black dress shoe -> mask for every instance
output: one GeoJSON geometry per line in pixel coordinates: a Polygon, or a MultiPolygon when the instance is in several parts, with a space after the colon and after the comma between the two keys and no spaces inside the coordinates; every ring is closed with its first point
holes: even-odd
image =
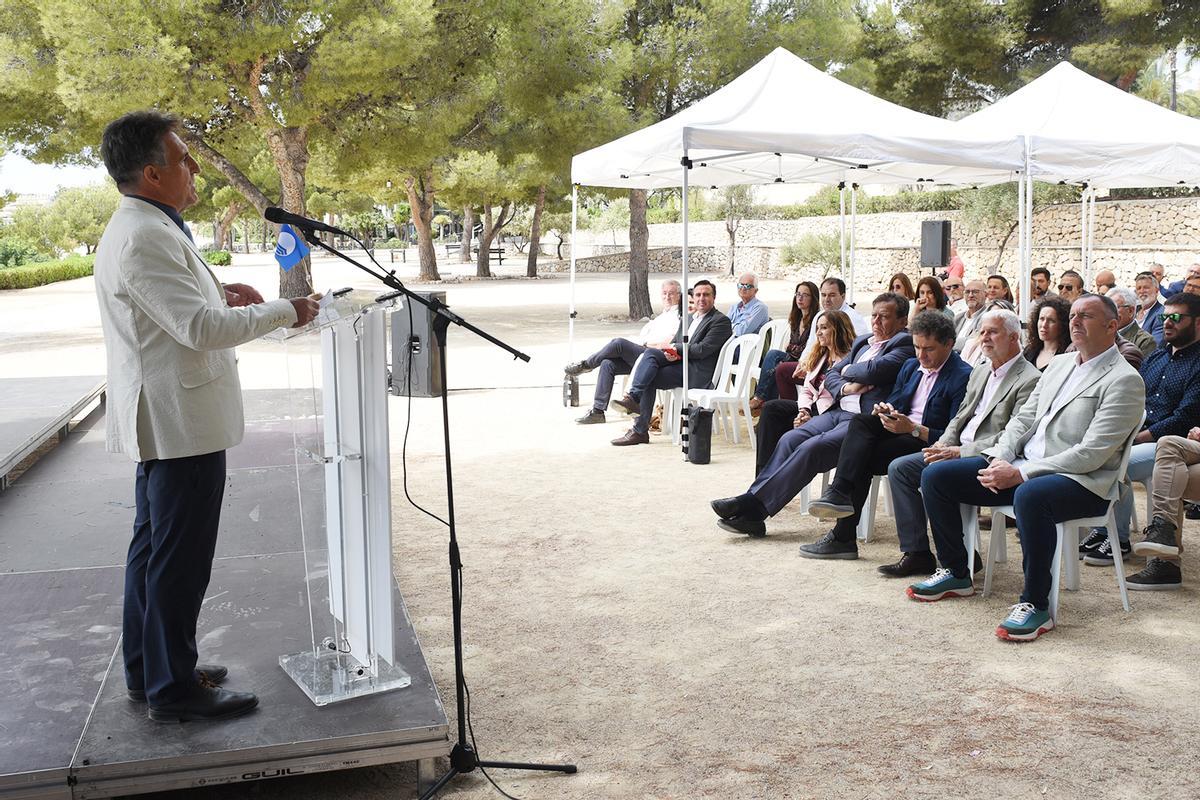
{"type": "Polygon", "coordinates": [[[580,425],[594,424],[606,423],[606,417],[604,412],[594,408],[587,411],[589,412],[575,421],[580,425]]]}
{"type": "Polygon", "coordinates": [[[831,487],[817,500],[811,503],[809,509],[810,514],[816,517],[826,519],[839,519],[852,516],[854,512],[853,504],[851,498],[843,493],[836,490],[831,487]]]}
{"type": "MultiPolygon", "coordinates": [[[[228,670],[224,665],[204,665],[198,664],[195,669],[197,679],[202,683],[206,681],[212,684],[220,684],[227,678],[228,670]]],[[[145,703],[147,699],[144,689],[128,689],[127,693],[130,700],[135,703],[145,703]]]]}
{"type": "Polygon", "coordinates": [[[614,405],[621,409],[624,413],[636,415],[641,411],[639,402],[627,393],[625,396],[619,399],[612,401],[614,405]]]}
{"type": "Polygon", "coordinates": [[[916,576],[916,575],[927,576],[933,573],[936,568],[936,560],[931,552],[925,551],[924,552],[904,553],[901,559],[895,563],[881,566],[877,568],[878,572],[888,577],[898,578],[916,576]]]}
{"type": "Polygon", "coordinates": [[[569,376],[577,376],[590,371],[593,369],[586,361],[579,361],[568,364],[564,368],[565,374],[569,376]]]}
{"type": "Polygon", "coordinates": [[[800,546],[800,555],[805,558],[820,559],[836,559],[853,560],[859,558],[856,540],[840,541],[836,537],[832,530],[819,540],[813,543],[800,546]]]}
{"type": "Polygon", "coordinates": [[[612,440],[611,444],[617,446],[626,446],[642,444],[649,444],[649,436],[645,433],[639,433],[631,428],[622,437],[612,440]]]}
{"type": "Polygon", "coordinates": [[[175,702],[150,707],[148,713],[150,719],[159,722],[211,721],[234,718],[250,712],[258,705],[258,697],[252,693],[229,691],[205,682],[193,687],[183,699],[175,702]]]}
{"type": "Polygon", "coordinates": [[[751,537],[762,537],[766,535],[765,521],[759,520],[754,520],[746,519],[736,516],[728,519],[719,519],[717,523],[718,527],[727,531],[747,535],[751,537]]]}
{"type": "Polygon", "coordinates": [[[713,500],[710,505],[714,512],[722,519],[730,519],[739,515],[742,511],[742,504],[739,497],[735,496],[713,500]]]}

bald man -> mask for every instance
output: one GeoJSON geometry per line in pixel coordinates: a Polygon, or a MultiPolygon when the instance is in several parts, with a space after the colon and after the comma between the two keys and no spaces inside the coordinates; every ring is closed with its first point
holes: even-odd
{"type": "Polygon", "coordinates": [[[1095,293],[1107,295],[1110,290],[1116,287],[1116,278],[1114,273],[1110,270],[1101,270],[1094,276],[1095,293]]]}

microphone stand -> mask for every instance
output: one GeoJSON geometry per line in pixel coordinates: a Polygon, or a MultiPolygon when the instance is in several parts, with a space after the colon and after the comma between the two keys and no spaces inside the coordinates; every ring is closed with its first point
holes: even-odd
{"type": "Polygon", "coordinates": [[[436,341],[440,351],[439,368],[444,438],[444,449],[448,507],[449,548],[448,553],[451,577],[452,619],[454,649],[457,720],[457,741],[450,753],[450,769],[420,796],[420,800],[427,800],[435,796],[457,775],[470,773],[477,768],[491,768],[576,773],[578,768],[573,764],[546,764],[481,760],[467,737],[467,730],[461,618],[462,612],[462,565],[456,532],[451,462],[447,372],[447,331],[451,322],[466,329],[528,363],[530,357],[463,319],[438,300],[425,298],[409,290],[395,277],[394,270],[377,272],[323,242],[311,228],[301,227],[308,242],[364,271],[395,291],[382,297],[403,296],[426,307],[434,314],[433,327],[436,341]]]}

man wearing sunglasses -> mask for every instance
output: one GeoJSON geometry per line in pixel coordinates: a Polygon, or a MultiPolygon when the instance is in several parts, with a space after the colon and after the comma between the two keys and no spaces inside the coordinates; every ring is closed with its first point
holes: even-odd
{"type": "Polygon", "coordinates": [[[947,296],[950,310],[954,315],[961,313],[966,310],[966,303],[964,295],[964,283],[961,277],[950,276],[946,280],[943,287],[947,296]]]}
{"type": "Polygon", "coordinates": [[[1072,270],[1068,270],[1063,273],[1057,288],[1061,297],[1072,303],[1085,293],[1083,280],[1079,273],[1072,270]]]}
{"type": "MultiPolygon", "coordinates": [[[[1135,482],[1146,482],[1153,474],[1157,440],[1165,436],[1186,436],[1189,430],[1200,423],[1200,342],[1200,297],[1181,292],[1168,300],[1163,317],[1164,344],[1147,357],[1139,370],[1146,390],[1146,421],[1135,439],[1127,472],[1128,480],[1123,484],[1115,512],[1122,559],[1130,554],[1130,525],[1134,501],[1131,485],[1135,482]]],[[[1085,563],[1093,565],[1112,565],[1113,557],[1104,528],[1096,528],[1080,548],[1085,563]]],[[[1161,568],[1146,569],[1127,578],[1128,588],[1142,590],[1152,588],[1168,577],[1161,568]]],[[[1144,532],[1145,540],[1174,539],[1176,534],[1176,520],[1154,517],[1144,532]]]]}
{"type": "Polygon", "coordinates": [[[758,288],[756,276],[752,273],[744,273],[738,279],[737,287],[739,302],[733,305],[727,315],[733,327],[733,336],[740,336],[747,333],[757,333],[761,327],[769,321],[769,315],[766,305],[757,298],[758,288]]]}

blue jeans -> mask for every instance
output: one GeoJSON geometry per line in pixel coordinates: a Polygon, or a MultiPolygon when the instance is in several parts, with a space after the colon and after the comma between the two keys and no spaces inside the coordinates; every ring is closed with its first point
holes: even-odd
{"type": "MultiPolygon", "coordinates": [[[[1151,478],[1153,471],[1156,447],[1154,442],[1133,445],[1127,472],[1127,480],[1120,484],[1120,495],[1114,511],[1116,520],[1118,537],[1121,542],[1128,542],[1130,538],[1130,530],[1134,500],[1132,482],[1145,482],[1151,478]]],[[[1102,527],[1097,529],[1107,534],[1107,529],[1102,527]]],[[[1146,524],[1150,523],[1148,518],[1146,524]]]]}
{"type": "Polygon", "coordinates": [[[785,351],[772,349],[767,352],[763,358],[762,367],[754,395],[765,401],[777,399],[779,395],[775,377],[775,370],[778,365],[789,358],[785,351]]]}
{"type": "Polygon", "coordinates": [[[1020,599],[1042,610],[1048,609],[1052,567],[1057,541],[1056,523],[1076,518],[1098,516],[1106,512],[1109,503],[1063,475],[1038,476],[1007,490],[994,492],[980,485],[977,473],[988,464],[983,457],[973,457],[929,464],[921,475],[921,488],[940,563],[958,578],[968,578],[971,573],[963,535],[960,504],[983,506],[1013,505],[1023,553],[1024,590],[1020,599]]]}

